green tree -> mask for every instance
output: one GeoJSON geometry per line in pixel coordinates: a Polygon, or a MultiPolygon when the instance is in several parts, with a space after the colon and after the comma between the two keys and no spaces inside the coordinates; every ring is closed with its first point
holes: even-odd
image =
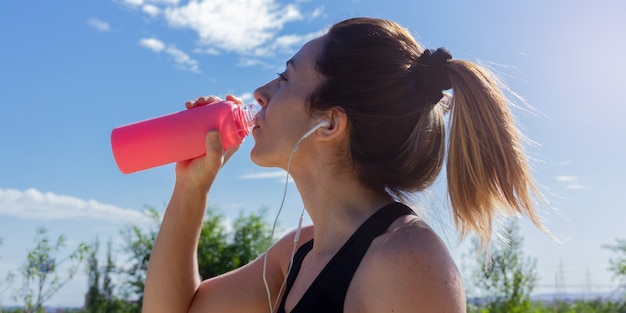
{"type": "Polygon", "coordinates": [[[618,303],[610,301],[606,301],[599,299],[585,301],[581,300],[574,301],[576,302],[559,301],[550,304],[546,304],[538,302],[532,303],[529,313],[621,313],[625,312],[622,308],[621,310],[618,303]]]}
{"type": "Polygon", "coordinates": [[[227,272],[229,268],[228,264],[227,247],[228,234],[224,226],[224,221],[223,216],[218,213],[216,209],[212,207],[208,207],[206,211],[206,216],[203,222],[198,245],[198,263],[200,276],[205,279],[227,272]]]}
{"type": "Polygon", "coordinates": [[[98,264],[98,260],[97,256],[99,251],[99,239],[97,238],[91,246],[91,250],[87,258],[88,286],[88,290],[86,302],[86,309],[90,312],[97,312],[101,302],[100,279],[100,270],[98,264]]]}
{"type": "MultiPolygon", "coordinates": [[[[503,226],[503,242],[492,247],[490,260],[485,254],[481,254],[478,258],[479,267],[474,270],[473,278],[475,287],[482,292],[482,302],[477,312],[507,313],[528,312],[531,304],[530,295],[537,279],[536,266],[536,260],[524,257],[522,249],[523,239],[519,233],[519,227],[515,220],[510,220],[503,226]]],[[[476,239],[473,246],[477,250],[479,245],[476,239]]]]}
{"type": "Polygon", "coordinates": [[[240,214],[234,223],[234,232],[233,241],[230,245],[230,254],[233,260],[229,267],[229,270],[237,268],[246,264],[252,261],[264,252],[270,246],[271,242],[270,233],[271,235],[271,225],[265,219],[267,213],[267,209],[262,209],[257,213],[252,213],[247,216],[240,214]]]}
{"type": "Polygon", "coordinates": [[[105,266],[100,266],[97,257],[99,249],[99,239],[96,239],[91,247],[91,251],[87,260],[88,282],[88,292],[86,306],[84,312],[95,313],[117,313],[138,311],[134,305],[127,302],[115,295],[112,277],[115,273],[116,268],[112,254],[112,242],[109,240],[107,244],[107,260],[105,266]]]}
{"type": "MultiPolygon", "coordinates": [[[[267,210],[261,210],[257,213],[252,213],[248,215],[240,214],[233,224],[233,231],[229,231],[224,222],[224,218],[215,207],[207,207],[206,216],[203,222],[198,247],[198,264],[200,276],[205,279],[221,274],[246,264],[264,252],[271,242],[270,238],[271,226],[265,219],[267,210]]],[[[138,299],[138,305],[140,309],[143,298],[144,282],[150,256],[160,222],[160,216],[154,209],[150,210],[155,222],[146,232],[136,225],[129,225],[123,231],[125,241],[123,250],[130,254],[128,265],[124,270],[125,283],[129,288],[129,292],[135,295],[138,299]]]]}
{"type": "MultiPolygon", "coordinates": [[[[4,278],[0,278],[0,295],[7,291],[10,287],[13,281],[14,276],[12,272],[7,272],[5,277],[4,278]]],[[[0,238],[0,245],[4,244],[3,243],[2,238],[0,238]]],[[[1,307],[2,303],[0,303],[0,312],[2,312],[2,308],[1,307]]]]}
{"type": "Polygon", "coordinates": [[[113,308],[117,307],[114,305],[117,301],[114,294],[114,287],[111,276],[113,275],[116,269],[112,254],[112,242],[110,239],[107,243],[107,261],[104,270],[103,282],[102,295],[105,301],[106,305],[104,312],[108,313],[111,312],[118,312],[113,308]]]}
{"type": "Polygon", "coordinates": [[[200,275],[205,279],[216,276],[244,265],[253,260],[265,251],[271,242],[269,237],[271,232],[271,227],[265,219],[266,213],[265,208],[256,213],[251,213],[247,216],[241,213],[234,222],[234,232],[229,234],[225,227],[223,217],[215,207],[208,207],[205,220],[204,220],[198,247],[198,263],[200,275]]]}
{"type": "Polygon", "coordinates": [[[606,248],[618,254],[618,256],[609,259],[610,264],[609,269],[613,274],[615,279],[618,279],[619,287],[622,293],[622,308],[625,313],[626,311],[626,239],[617,238],[615,245],[609,245],[603,246],[606,248]]]}
{"type": "Polygon", "coordinates": [[[22,287],[17,290],[14,296],[16,301],[23,301],[24,305],[24,312],[29,313],[38,312],[42,312],[44,303],[48,300],[68,282],[72,279],[77,272],[81,263],[82,263],[89,252],[89,248],[86,244],[80,243],[76,249],[72,251],[66,257],[60,258],[61,251],[65,246],[65,237],[61,234],[53,244],[47,236],[47,229],[43,227],[38,227],[35,238],[35,246],[32,250],[28,251],[27,259],[20,269],[20,274],[22,278],[22,287]],[[63,275],[56,270],[62,267],[67,264],[67,272],[63,275]]]}
{"type": "Polygon", "coordinates": [[[160,224],[160,214],[153,208],[148,207],[146,212],[152,220],[152,226],[151,224],[146,232],[142,228],[135,224],[126,225],[121,231],[124,242],[122,249],[128,256],[127,261],[124,267],[119,269],[123,281],[122,288],[122,298],[128,299],[132,299],[130,312],[141,312],[141,308],[143,300],[143,292],[148,264],[160,224]]]}

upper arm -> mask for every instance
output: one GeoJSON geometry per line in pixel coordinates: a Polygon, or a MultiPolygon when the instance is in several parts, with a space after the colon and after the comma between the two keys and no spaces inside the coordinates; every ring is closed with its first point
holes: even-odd
{"type": "MultiPolygon", "coordinates": [[[[263,255],[252,262],[242,267],[235,270],[203,281],[194,296],[189,312],[261,312],[261,304],[267,302],[267,297],[264,302],[262,296],[265,295],[265,289],[263,281],[263,255]]],[[[269,279],[267,283],[273,282],[280,274],[275,262],[270,262],[268,256],[267,275],[269,279]]]]}
{"type": "MultiPolygon", "coordinates": [[[[269,302],[263,276],[264,254],[245,266],[232,271],[203,281],[196,293],[192,302],[189,312],[269,312],[269,302]]],[[[267,253],[266,277],[273,301],[277,299],[279,290],[284,280],[293,247],[293,239],[296,232],[290,232],[274,244],[267,253]]],[[[312,238],[312,227],[304,227],[299,244],[305,243],[308,237],[312,238]]]]}
{"type": "Polygon", "coordinates": [[[357,288],[363,300],[364,307],[370,312],[465,312],[465,296],[461,278],[456,266],[445,246],[432,230],[418,227],[407,227],[403,229],[393,231],[383,242],[374,247],[371,256],[365,264],[363,282],[368,281],[366,288],[357,288]]]}

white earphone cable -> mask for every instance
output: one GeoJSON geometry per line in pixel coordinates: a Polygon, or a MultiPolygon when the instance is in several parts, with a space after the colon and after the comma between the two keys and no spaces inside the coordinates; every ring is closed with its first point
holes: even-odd
{"type": "MultiPolygon", "coordinates": [[[[267,259],[270,247],[268,247],[264,255],[263,266],[263,279],[269,303],[270,313],[274,313],[280,299],[280,296],[285,286],[293,265],[293,261],[297,247],[304,215],[305,208],[303,206],[293,243],[293,247],[287,272],[279,290],[276,296],[276,300],[272,304],[272,298],[266,274],[267,272],[267,259]]],[[[283,208],[286,196],[289,180],[290,167],[294,154],[298,148],[299,144],[316,130],[321,127],[327,127],[331,124],[329,120],[323,120],[315,125],[300,138],[293,147],[288,160],[285,183],[282,200],[278,212],[274,221],[270,237],[271,241],[273,238],[278,219],[283,208]]]]}
{"type": "MultiPolygon", "coordinates": [[[[282,284],[276,296],[276,300],[273,304],[271,294],[266,274],[267,268],[267,259],[269,252],[269,246],[264,254],[263,269],[263,279],[267,294],[270,309],[270,313],[274,313],[279,301],[280,297],[279,297],[284,288],[293,264],[293,260],[296,250],[305,209],[303,207],[300,217],[298,225],[294,239],[294,243],[291,255],[289,267],[282,284]]],[[[277,214],[273,224],[270,239],[271,240],[273,239],[275,230],[279,216],[282,211],[286,197],[287,189],[288,189],[290,165],[294,154],[297,149],[298,145],[303,138],[301,138],[296,144],[292,150],[288,162],[285,183],[282,200],[277,214]]]]}

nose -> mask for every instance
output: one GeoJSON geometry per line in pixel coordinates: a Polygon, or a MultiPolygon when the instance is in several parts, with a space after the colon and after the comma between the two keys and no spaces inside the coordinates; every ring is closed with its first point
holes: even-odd
{"type": "Polygon", "coordinates": [[[255,99],[259,105],[263,108],[264,108],[268,105],[269,101],[270,93],[270,86],[273,81],[271,81],[266,84],[256,89],[253,94],[255,99]]]}
{"type": "Polygon", "coordinates": [[[263,91],[263,87],[260,87],[256,89],[253,94],[255,99],[257,102],[261,107],[261,108],[265,108],[267,105],[267,98],[263,91]]]}

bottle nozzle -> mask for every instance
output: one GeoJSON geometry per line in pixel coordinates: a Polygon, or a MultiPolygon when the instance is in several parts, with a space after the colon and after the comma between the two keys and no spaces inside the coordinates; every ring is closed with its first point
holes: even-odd
{"type": "Polygon", "coordinates": [[[249,103],[244,105],[244,111],[245,111],[248,118],[249,123],[248,124],[250,128],[254,128],[256,121],[256,115],[260,110],[260,106],[257,104],[253,103],[249,103]]]}
{"type": "Polygon", "coordinates": [[[248,135],[251,131],[255,124],[255,117],[258,110],[258,105],[251,103],[247,103],[249,104],[244,104],[235,106],[235,118],[237,122],[238,120],[240,134],[242,135],[242,138],[248,135]]]}

